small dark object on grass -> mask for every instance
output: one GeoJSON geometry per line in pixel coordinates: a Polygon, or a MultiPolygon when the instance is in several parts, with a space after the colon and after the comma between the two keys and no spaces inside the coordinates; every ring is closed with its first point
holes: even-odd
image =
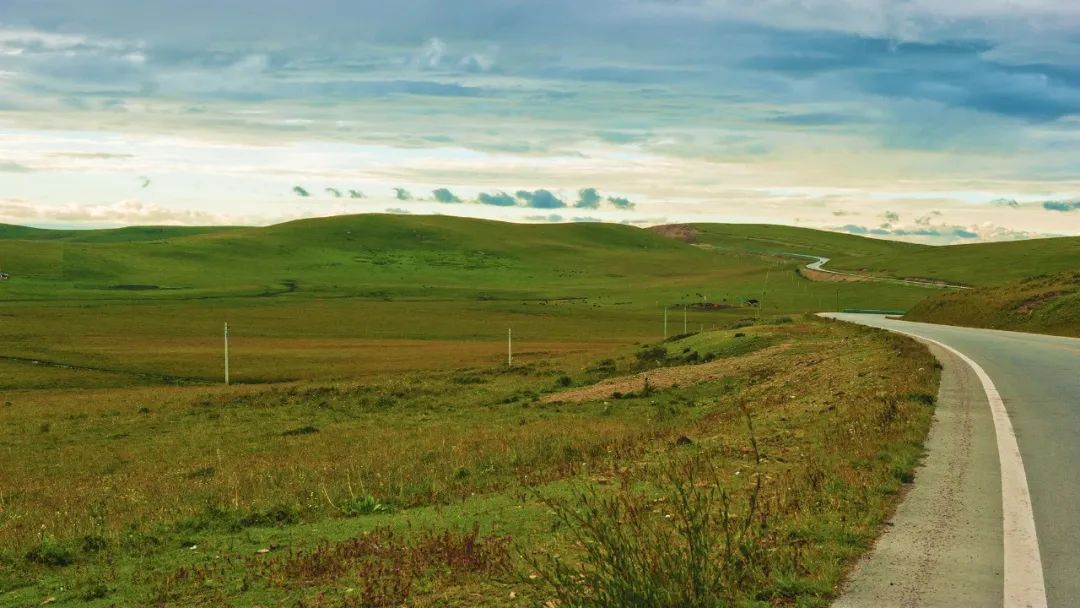
{"type": "Polygon", "coordinates": [[[147,407],[140,407],[138,411],[139,414],[149,414],[151,410],[147,407]]]}
{"type": "Polygon", "coordinates": [[[688,436],[682,435],[677,438],[675,442],[676,446],[683,446],[690,445],[694,443],[688,436]]]}
{"type": "Polygon", "coordinates": [[[311,434],[318,433],[319,429],[311,425],[302,427],[285,431],[282,434],[282,436],[295,436],[311,434]]]}
{"type": "Polygon", "coordinates": [[[739,333],[735,333],[734,336],[736,338],[741,338],[746,336],[746,334],[741,332],[737,332],[739,333]]]}

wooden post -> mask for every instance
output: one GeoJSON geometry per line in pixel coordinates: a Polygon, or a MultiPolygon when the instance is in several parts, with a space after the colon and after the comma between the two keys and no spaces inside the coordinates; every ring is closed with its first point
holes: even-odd
{"type": "Polygon", "coordinates": [[[225,375],[225,385],[229,387],[230,381],[229,356],[229,333],[228,324],[226,321],[224,328],[224,353],[225,363],[224,367],[225,375]]]}

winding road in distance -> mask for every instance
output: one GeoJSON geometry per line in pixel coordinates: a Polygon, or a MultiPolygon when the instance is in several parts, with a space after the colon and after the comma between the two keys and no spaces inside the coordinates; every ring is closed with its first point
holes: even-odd
{"type": "Polygon", "coordinates": [[[865,314],[822,313],[828,317],[910,335],[927,343],[944,367],[934,424],[927,442],[927,456],[887,532],[880,538],[872,552],[858,564],[836,606],[840,608],[906,606],[978,607],[999,606],[1063,607],[1080,605],[1080,339],[910,322],[865,314]]]}

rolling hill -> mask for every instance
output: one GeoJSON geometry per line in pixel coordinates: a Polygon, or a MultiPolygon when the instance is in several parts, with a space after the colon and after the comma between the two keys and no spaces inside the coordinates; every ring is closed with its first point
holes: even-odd
{"type": "Polygon", "coordinates": [[[1075,271],[1035,277],[993,286],[939,295],[920,302],[904,316],[907,320],[1080,337],[1080,272],[1075,271]]]}
{"type": "MultiPolygon", "coordinates": [[[[403,216],[374,214],[303,220],[262,228],[131,228],[96,231],[54,231],[5,227],[0,230],[0,265],[14,277],[0,292],[0,299],[189,298],[286,295],[295,297],[450,298],[484,299],[612,297],[651,305],[706,300],[717,303],[757,298],[768,286],[766,273],[773,272],[770,303],[779,312],[814,310],[835,299],[834,288],[806,282],[793,276],[800,259],[771,255],[777,251],[733,243],[729,256],[669,238],[657,232],[623,225],[591,223],[548,225],[518,224],[440,216],[403,216]]],[[[925,290],[888,286],[854,285],[844,287],[845,302],[905,307],[926,296],[925,290]]],[[[807,231],[871,247],[884,247],[883,242],[807,231]]]]}
{"type": "Polygon", "coordinates": [[[1051,272],[1060,272],[1080,268],[1080,236],[944,246],[928,246],[789,226],[720,224],[705,223],[653,227],[653,231],[693,244],[725,252],[753,251],[761,253],[810,255],[830,258],[828,269],[892,278],[938,281],[976,286],[997,284],[1051,272]]]}

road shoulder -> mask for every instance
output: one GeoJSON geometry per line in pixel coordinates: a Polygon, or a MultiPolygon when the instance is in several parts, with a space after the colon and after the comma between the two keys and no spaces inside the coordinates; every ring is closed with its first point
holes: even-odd
{"type": "Polygon", "coordinates": [[[913,487],[871,552],[857,564],[835,606],[839,608],[888,607],[926,607],[1001,606],[1003,577],[1001,482],[993,422],[984,390],[972,369],[951,352],[934,345],[928,346],[944,367],[934,420],[926,445],[927,454],[916,475],[913,487]]]}

